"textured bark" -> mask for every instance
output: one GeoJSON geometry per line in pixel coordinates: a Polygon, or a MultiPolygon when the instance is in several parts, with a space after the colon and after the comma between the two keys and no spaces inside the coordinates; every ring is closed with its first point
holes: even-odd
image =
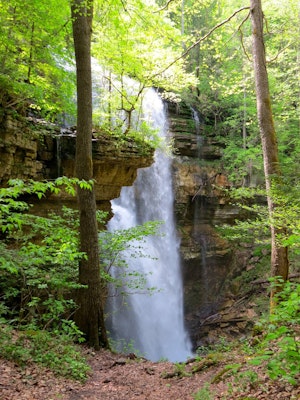
{"type": "MultiPolygon", "coordinates": [[[[79,308],[75,316],[76,322],[81,331],[85,333],[88,343],[96,349],[100,347],[100,335],[104,346],[108,344],[104,325],[100,268],[100,260],[98,238],[98,229],[96,217],[96,203],[94,190],[82,189],[78,186],[77,193],[80,216],[80,249],[88,256],[80,262],[79,271],[79,283],[86,285],[86,289],[79,290],[77,300],[79,308]]],[[[81,180],[90,180],[93,176],[92,151],[92,90],[91,67],[91,42],[93,7],[92,1],[80,0],[73,0],[71,6],[77,77],[77,128],[75,164],[76,176],[81,180]]]]}
{"type": "MultiPolygon", "coordinates": [[[[272,277],[280,276],[285,281],[288,277],[289,264],[288,259],[288,249],[277,243],[276,239],[277,235],[283,232],[284,228],[279,229],[272,224],[273,216],[276,205],[273,200],[271,187],[273,183],[276,183],[276,179],[280,178],[281,173],[278,156],[278,149],[272,111],[266,64],[266,59],[263,35],[263,16],[261,0],[250,0],[250,9],[252,25],[252,36],[253,62],[255,78],[257,106],[257,111],[263,154],[265,179],[268,199],[268,205],[271,224],[271,242],[272,246],[271,261],[271,273],[272,277]]],[[[274,290],[271,296],[272,300],[275,291],[274,290]]]]}

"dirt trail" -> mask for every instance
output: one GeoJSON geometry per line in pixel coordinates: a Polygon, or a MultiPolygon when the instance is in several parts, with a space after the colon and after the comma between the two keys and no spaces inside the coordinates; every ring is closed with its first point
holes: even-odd
{"type": "Polygon", "coordinates": [[[212,365],[197,373],[190,373],[199,366],[199,361],[185,365],[186,377],[179,373],[184,371],[180,366],[167,362],[154,363],[149,361],[117,355],[104,350],[88,356],[92,371],[86,383],[82,384],[66,379],[54,376],[52,372],[32,365],[22,369],[11,362],[0,360],[0,400],[79,400],[83,399],[94,400],[193,400],[196,392],[202,389],[202,396],[196,399],[232,400],[237,399],[266,400],[300,400],[300,389],[279,381],[270,381],[258,366],[256,369],[257,379],[253,380],[247,371],[242,379],[244,360],[238,355],[230,354],[230,360],[220,362],[216,365],[212,365]],[[226,364],[239,363],[243,366],[238,372],[223,374],[226,364]],[[210,385],[209,384],[218,374],[222,376],[224,380],[210,385]],[[174,372],[178,372],[181,376],[177,376],[174,372]]]}

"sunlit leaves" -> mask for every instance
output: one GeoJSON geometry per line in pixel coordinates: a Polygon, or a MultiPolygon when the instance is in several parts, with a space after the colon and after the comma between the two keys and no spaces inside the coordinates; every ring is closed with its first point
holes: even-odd
{"type": "Polygon", "coordinates": [[[133,293],[150,293],[158,289],[151,287],[147,287],[146,275],[137,270],[133,271],[128,271],[128,265],[130,259],[145,258],[151,257],[144,248],[145,238],[152,235],[157,235],[159,227],[161,223],[158,221],[149,221],[147,223],[127,229],[110,232],[104,230],[99,236],[100,246],[103,257],[103,267],[102,274],[106,281],[110,283],[111,295],[116,295],[133,293]],[[127,256],[125,257],[125,250],[127,256]]]}
{"type": "Polygon", "coordinates": [[[140,0],[132,0],[127,2],[124,9],[120,3],[112,1],[99,4],[95,11],[95,20],[96,24],[94,42],[94,52],[99,61],[112,71],[115,75],[132,77],[146,86],[161,86],[167,89],[172,86],[174,88],[186,85],[184,78],[188,79],[188,75],[185,75],[180,62],[169,70],[165,69],[180,53],[180,35],[169,20],[159,13],[153,13],[157,8],[155,4],[151,5],[140,0]]]}
{"type": "MultiPolygon", "coordinates": [[[[57,329],[62,317],[67,318],[75,311],[75,303],[69,299],[71,291],[81,287],[78,282],[78,263],[87,255],[79,250],[79,218],[78,211],[64,208],[58,213],[49,213],[45,216],[39,216],[29,211],[30,207],[28,203],[18,198],[28,195],[41,198],[48,193],[53,193],[69,187],[68,192],[73,187],[78,185],[87,191],[92,188],[93,182],[82,181],[60,177],[54,182],[41,182],[31,181],[27,183],[21,180],[11,180],[8,187],[0,189],[0,225],[5,239],[0,244],[0,291],[1,295],[0,307],[3,313],[9,313],[11,302],[17,302],[13,314],[15,318],[25,324],[32,323],[39,327],[57,329]]],[[[102,262],[99,269],[105,282],[111,284],[115,289],[122,287],[122,291],[144,291],[151,292],[155,288],[146,288],[146,276],[138,271],[128,272],[126,261],[122,251],[129,250],[131,258],[149,257],[143,246],[145,237],[157,233],[159,222],[149,222],[143,225],[120,231],[114,232],[102,231],[99,235],[100,250],[102,262]],[[117,268],[119,272],[117,279],[112,273],[112,268],[117,268]]],[[[107,214],[98,210],[97,215],[99,225],[104,225],[107,214]]]]}
{"type": "Polygon", "coordinates": [[[0,60],[2,79],[10,82],[12,94],[20,94],[20,101],[30,98],[33,103],[38,101],[43,112],[50,118],[55,118],[58,113],[74,111],[73,101],[74,81],[74,76],[69,68],[73,54],[71,44],[69,6],[68,1],[59,2],[55,0],[30,1],[25,4],[19,0],[14,0],[9,2],[0,1],[1,14],[0,45],[0,60]]]}
{"type": "Polygon", "coordinates": [[[254,358],[250,360],[250,364],[255,365],[265,365],[268,373],[272,380],[280,378],[285,380],[294,385],[297,385],[297,378],[299,375],[299,365],[300,360],[299,343],[297,336],[297,327],[299,320],[300,284],[288,282],[284,284],[281,292],[277,296],[278,301],[273,313],[270,315],[269,320],[265,325],[266,332],[256,347],[256,354],[254,358]]]}
{"type": "Polygon", "coordinates": [[[22,225],[26,222],[26,216],[23,212],[28,210],[31,207],[26,202],[18,199],[20,196],[29,195],[35,196],[39,199],[41,199],[52,193],[55,194],[59,194],[62,190],[72,196],[76,196],[76,189],[77,185],[82,189],[91,190],[94,183],[91,179],[91,181],[80,180],[76,178],[59,177],[54,181],[49,181],[41,182],[32,180],[28,182],[18,179],[13,179],[8,182],[8,188],[0,188],[0,229],[4,232],[12,232],[15,230],[21,229],[22,225]]]}
{"type": "Polygon", "coordinates": [[[98,96],[95,96],[94,109],[95,123],[101,126],[102,131],[131,135],[135,138],[141,138],[147,141],[157,142],[155,132],[151,131],[143,119],[141,105],[146,90],[151,87],[158,87],[164,90],[178,92],[195,83],[191,75],[185,72],[185,60],[180,58],[182,50],[180,33],[165,13],[158,13],[156,2],[139,0],[130,0],[125,3],[112,1],[101,1],[95,2],[93,47],[93,54],[98,63],[94,66],[95,76],[100,73],[102,77],[101,82],[96,82],[95,86],[98,96]],[[178,62],[174,64],[174,60],[179,57],[178,62]]]}
{"type": "MultiPolygon", "coordinates": [[[[256,106],[251,54],[251,28],[246,10],[237,15],[231,21],[220,28],[188,54],[188,68],[199,78],[195,90],[190,93],[186,100],[198,106],[206,127],[211,125],[214,134],[220,134],[219,139],[224,145],[224,166],[230,175],[232,183],[238,185],[256,175],[263,175],[263,168],[260,153],[259,133],[256,120],[256,106]]],[[[263,4],[265,20],[265,37],[272,102],[280,153],[280,160],[286,174],[292,168],[294,173],[299,173],[299,168],[295,158],[299,152],[299,109],[299,6],[296,0],[285,0],[281,2],[273,0],[265,0],[263,4]]],[[[214,26],[229,16],[236,10],[245,5],[243,1],[220,0],[216,1],[173,1],[168,8],[170,15],[178,28],[182,28],[184,46],[194,43],[214,26]]]]}

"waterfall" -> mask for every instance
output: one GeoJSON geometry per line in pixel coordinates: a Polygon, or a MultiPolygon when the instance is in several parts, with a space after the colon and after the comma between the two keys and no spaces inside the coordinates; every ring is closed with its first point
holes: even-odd
{"type": "MultiPolygon", "coordinates": [[[[193,225],[192,236],[200,251],[200,259],[199,272],[202,289],[199,294],[199,302],[202,306],[202,309],[209,310],[209,299],[210,289],[209,284],[210,270],[210,266],[207,259],[209,250],[209,235],[207,229],[209,214],[205,200],[201,193],[201,189],[207,186],[208,180],[207,172],[204,170],[201,175],[199,183],[201,183],[197,193],[193,198],[194,206],[193,225]]],[[[203,122],[201,120],[199,113],[195,108],[191,108],[192,116],[195,124],[195,128],[197,149],[197,157],[200,163],[203,159],[203,149],[204,139],[202,135],[203,122]]]]}
{"type": "Polygon", "coordinates": [[[60,177],[61,175],[61,134],[55,136],[56,142],[56,151],[57,169],[57,177],[60,177]]]}
{"type": "Polygon", "coordinates": [[[201,123],[199,115],[197,110],[192,107],[191,108],[192,116],[195,123],[196,137],[197,149],[197,153],[198,159],[201,159],[202,153],[203,140],[203,136],[201,134],[201,123]]]}
{"type": "MultiPolygon", "coordinates": [[[[110,331],[113,338],[116,342],[132,343],[133,349],[139,350],[145,357],[154,361],[161,359],[167,359],[171,361],[184,361],[191,353],[191,345],[184,327],[183,304],[183,292],[179,253],[179,241],[176,234],[173,212],[173,193],[170,158],[161,150],[156,150],[154,163],[151,167],[139,170],[138,175],[133,187],[124,187],[119,198],[111,202],[114,215],[108,226],[108,230],[125,229],[149,221],[158,220],[163,222],[161,229],[164,236],[147,237],[143,246],[145,253],[149,254],[152,258],[128,259],[131,268],[146,274],[147,285],[158,289],[151,296],[146,294],[131,294],[123,300],[121,296],[112,298],[110,304],[110,331]]],[[[143,100],[143,110],[145,117],[159,132],[162,137],[167,137],[167,121],[163,103],[157,93],[152,88],[146,94],[143,100]]]]}

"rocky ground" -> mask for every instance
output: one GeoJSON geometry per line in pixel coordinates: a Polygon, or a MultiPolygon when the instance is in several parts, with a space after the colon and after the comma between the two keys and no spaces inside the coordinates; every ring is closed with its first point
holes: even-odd
{"type": "Polygon", "coordinates": [[[78,400],[82,399],[97,400],[186,400],[227,400],[231,399],[250,400],[300,400],[300,388],[278,380],[273,382],[266,376],[261,367],[252,367],[251,372],[247,369],[245,356],[233,351],[223,354],[195,359],[183,365],[161,362],[155,363],[142,359],[137,359],[134,355],[126,356],[117,355],[104,350],[96,353],[87,352],[91,369],[89,379],[83,384],[55,376],[49,371],[32,364],[23,369],[8,361],[0,360],[0,400],[78,400]]]}

